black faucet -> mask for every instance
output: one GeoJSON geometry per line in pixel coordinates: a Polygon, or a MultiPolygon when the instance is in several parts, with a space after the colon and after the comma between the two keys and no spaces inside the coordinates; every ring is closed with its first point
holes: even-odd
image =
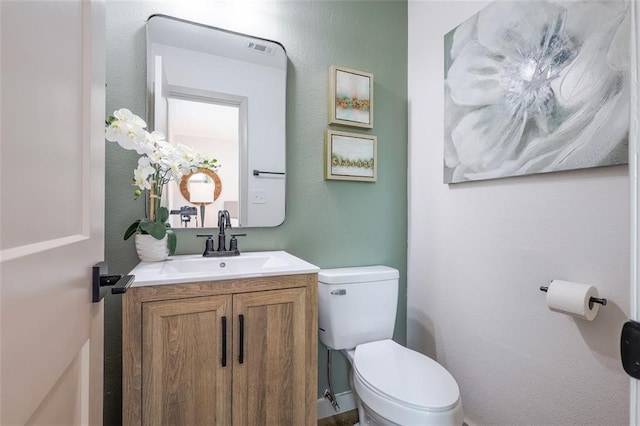
{"type": "Polygon", "coordinates": [[[218,247],[217,252],[226,251],[226,240],[225,229],[231,229],[230,213],[226,210],[219,210],[218,215],[218,225],[219,229],[218,240],[218,247]]]}
{"type": "Polygon", "coordinates": [[[203,254],[204,257],[212,257],[235,256],[241,255],[237,245],[237,241],[236,237],[241,236],[246,236],[246,233],[238,234],[231,234],[230,245],[228,251],[226,248],[226,240],[225,229],[232,229],[230,218],[230,213],[226,210],[220,210],[218,213],[218,225],[219,229],[218,238],[218,247],[216,251],[214,248],[213,235],[209,234],[197,235],[199,237],[208,237],[205,244],[205,250],[203,254]]]}

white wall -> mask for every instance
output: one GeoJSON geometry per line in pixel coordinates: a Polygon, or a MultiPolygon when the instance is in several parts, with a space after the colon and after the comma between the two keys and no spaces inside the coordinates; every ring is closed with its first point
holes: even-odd
{"type": "Polygon", "coordinates": [[[629,382],[619,362],[619,334],[629,310],[629,189],[626,165],[453,185],[442,184],[443,148],[443,35],[485,6],[487,2],[409,1],[409,166],[408,345],[439,360],[453,375],[460,386],[468,424],[628,425],[629,382]],[[608,302],[592,323],[549,311],[539,287],[556,278],[595,284],[608,302]]]}

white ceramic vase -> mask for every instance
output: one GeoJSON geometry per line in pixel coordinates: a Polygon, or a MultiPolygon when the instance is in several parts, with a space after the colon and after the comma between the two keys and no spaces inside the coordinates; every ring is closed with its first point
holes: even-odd
{"type": "Polygon", "coordinates": [[[167,259],[169,255],[169,251],[167,238],[166,234],[163,239],[159,240],[148,234],[135,234],[135,245],[138,256],[142,262],[152,262],[163,261],[167,259]]]}

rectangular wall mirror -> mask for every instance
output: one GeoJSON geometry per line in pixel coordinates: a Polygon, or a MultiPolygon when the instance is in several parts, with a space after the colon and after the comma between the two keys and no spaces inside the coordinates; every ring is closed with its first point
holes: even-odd
{"type": "Polygon", "coordinates": [[[152,129],[163,132],[170,143],[189,145],[201,152],[216,158],[221,166],[216,173],[197,173],[184,177],[181,183],[170,182],[165,199],[171,214],[170,222],[173,229],[217,227],[217,211],[229,210],[233,227],[268,227],[280,225],[285,219],[286,144],[286,95],[287,57],[284,47],[277,42],[228,31],[163,15],[152,15],[147,22],[147,78],[148,122],[152,129]]]}

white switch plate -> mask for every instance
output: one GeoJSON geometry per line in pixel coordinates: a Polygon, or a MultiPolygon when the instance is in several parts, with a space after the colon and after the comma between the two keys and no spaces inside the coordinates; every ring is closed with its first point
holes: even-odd
{"type": "Polygon", "coordinates": [[[264,204],[267,202],[266,195],[266,191],[264,190],[253,190],[251,194],[251,203],[254,204],[264,204]]]}

